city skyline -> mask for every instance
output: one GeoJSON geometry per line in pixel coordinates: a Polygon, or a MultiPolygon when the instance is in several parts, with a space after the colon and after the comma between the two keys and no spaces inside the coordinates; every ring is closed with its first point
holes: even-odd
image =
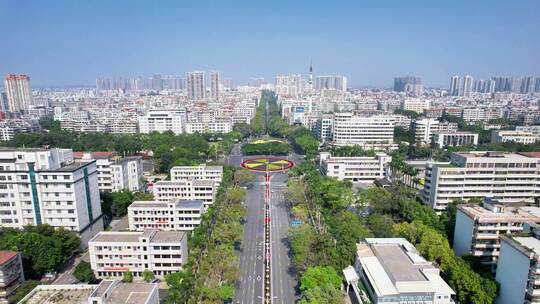
{"type": "Polygon", "coordinates": [[[519,6],[504,1],[467,3],[461,2],[428,4],[417,2],[405,6],[393,1],[381,3],[360,3],[344,2],[340,5],[326,7],[306,2],[285,3],[278,1],[262,6],[239,2],[227,6],[218,2],[184,3],[169,2],[157,4],[143,1],[83,3],[75,4],[63,1],[47,3],[0,2],[0,26],[7,47],[0,50],[0,74],[27,74],[32,77],[34,86],[94,85],[97,76],[131,76],[159,74],[174,75],[194,70],[217,70],[239,84],[247,83],[251,77],[264,77],[267,81],[280,74],[308,74],[311,59],[315,75],[343,75],[349,78],[350,87],[375,86],[391,87],[393,78],[402,75],[414,75],[422,78],[426,86],[448,87],[448,78],[456,74],[471,74],[483,79],[493,75],[521,76],[536,75],[540,72],[540,61],[535,57],[540,51],[540,42],[532,37],[540,35],[540,22],[534,15],[540,8],[538,1],[521,1],[519,6]],[[12,26],[24,21],[25,26],[12,26]]]}

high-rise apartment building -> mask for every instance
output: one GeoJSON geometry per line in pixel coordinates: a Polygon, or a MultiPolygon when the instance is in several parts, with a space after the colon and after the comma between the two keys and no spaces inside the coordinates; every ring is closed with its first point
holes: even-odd
{"type": "Polygon", "coordinates": [[[264,84],[266,84],[265,79],[261,77],[257,77],[259,78],[250,78],[248,82],[248,86],[255,87],[260,87],[264,84]]]}
{"type": "Polygon", "coordinates": [[[5,77],[5,81],[4,81],[7,100],[7,110],[11,112],[18,112],[26,109],[30,106],[32,102],[32,98],[30,84],[30,77],[27,75],[18,75],[10,74],[5,77]]]}
{"type": "Polygon", "coordinates": [[[69,149],[0,149],[0,227],[21,228],[27,225],[47,224],[54,227],[61,227],[79,234],[84,245],[91,237],[103,229],[103,225],[98,184],[96,161],[89,161],[73,162],[73,152],[69,149]]]}
{"type": "Polygon", "coordinates": [[[301,75],[277,75],[276,78],[275,89],[277,94],[281,96],[296,97],[302,93],[303,87],[303,81],[301,75]]]}
{"type": "Polygon", "coordinates": [[[468,75],[466,75],[463,79],[463,83],[462,90],[460,95],[465,97],[469,97],[472,95],[473,89],[474,78],[472,76],[468,75]]]}
{"type": "Polygon", "coordinates": [[[220,88],[221,80],[219,71],[210,71],[209,78],[210,76],[210,95],[213,100],[219,100],[220,96],[220,88]]]}
{"type": "Polygon", "coordinates": [[[203,71],[195,71],[186,73],[186,79],[187,93],[188,99],[193,100],[200,100],[205,98],[206,89],[205,74],[203,71]]]}
{"type": "Polygon", "coordinates": [[[410,76],[405,76],[403,77],[398,77],[394,78],[394,91],[399,92],[404,92],[419,96],[423,93],[423,86],[420,77],[410,76]]]}
{"type": "Polygon", "coordinates": [[[455,75],[451,77],[450,88],[450,92],[449,92],[451,96],[457,96],[459,95],[460,87],[460,76],[456,75],[455,75]]]}
{"type": "Polygon", "coordinates": [[[346,91],[347,89],[347,79],[345,76],[337,75],[330,75],[328,76],[317,76],[315,80],[315,89],[320,90],[331,90],[346,91]]]}

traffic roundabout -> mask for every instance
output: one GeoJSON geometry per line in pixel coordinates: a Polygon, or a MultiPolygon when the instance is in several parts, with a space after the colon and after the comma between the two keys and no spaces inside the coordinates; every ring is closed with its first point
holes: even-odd
{"type": "Polygon", "coordinates": [[[277,157],[255,157],[244,160],[241,164],[242,167],[248,170],[258,172],[277,172],[287,170],[293,167],[294,163],[288,159],[277,157]]]}

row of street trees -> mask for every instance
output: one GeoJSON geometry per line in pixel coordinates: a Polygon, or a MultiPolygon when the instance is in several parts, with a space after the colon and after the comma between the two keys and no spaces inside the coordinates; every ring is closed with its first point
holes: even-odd
{"type": "Polygon", "coordinates": [[[247,178],[230,167],[225,167],[223,180],[220,186],[215,200],[211,207],[204,215],[200,226],[196,228],[188,241],[189,253],[189,259],[184,271],[167,276],[166,281],[169,287],[169,296],[166,303],[221,303],[232,300],[234,296],[235,284],[239,274],[239,261],[236,251],[240,247],[243,236],[243,227],[242,222],[246,213],[243,203],[246,193],[245,189],[238,185],[245,183],[247,178]]]}
{"type": "MultiPolygon", "coordinates": [[[[429,260],[441,265],[442,275],[456,292],[458,300],[462,303],[486,304],[492,303],[497,295],[498,286],[489,274],[476,273],[470,258],[463,259],[455,255],[450,246],[452,241],[455,222],[456,204],[451,205],[446,213],[440,216],[427,206],[416,200],[415,191],[405,187],[396,187],[391,191],[375,187],[354,193],[350,183],[322,176],[312,162],[306,161],[291,170],[287,196],[293,215],[305,224],[291,231],[290,239],[293,267],[300,277],[300,282],[308,274],[322,280],[331,277],[353,262],[356,250],[355,243],[366,237],[406,237],[429,260]],[[464,282],[460,281],[458,277],[464,277],[464,282]]],[[[333,303],[341,303],[341,297],[336,296],[335,289],[323,284],[326,288],[308,288],[300,286],[303,303],[318,303],[316,299],[334,298],[333,303]]]]}
{"type": "Polygon", "coordinates": [[[321,176],[312,162],[306,160],[291,170],[288,185],[287,199],[290,203],[293,216],[305,224],[291,230],[289,240],[291,245],[292,261],[293,268],[300,278],[300,289],[302,293],[301,303],[343,303],[343,297],[339,288],[340,284],[335,284],[338,280],[333,279],[344,268],[353,262],[357,241],[364,237],[368,237],[372,235],[358,215],[346,208],[354,202],[355,198],[351,183],[342,182],[332,178],[321,176]],[[334,284],[326,284],[316,287],[303,283],[307,280],[312,281],[334,282],[334,284]]]}

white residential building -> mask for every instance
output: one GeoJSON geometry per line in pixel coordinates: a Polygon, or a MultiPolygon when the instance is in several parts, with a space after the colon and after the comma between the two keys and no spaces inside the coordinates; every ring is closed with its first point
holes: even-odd
{"type": "Polygon", "coordinates": [[[150,283],[140,282],[126,283],[119,280],[103,280],[97,285],[93,284],[45,285],[38,285],[17,304],[47,304],[56,303],[61,304],[65,303],[74,304],[117,304],[121,303],[140,304],[159,304],[159,289],[157,283],[150,283]]]}
{"type": "Polygon", "coordinates": [[[191,231],[197,227],[201,221],[201,217],[205,210],[203,201],[199,200],[189,200],[173,199],[168,202],[162,202],[156,201],[152,202],[146,201],[134,201],[128,208],[129,229],[133,231],[143,231],[149,228],[153,228],[161,230],[184,231],[191,231]]]}
{"type": "Polygon", "coordinates": [[[478,134],[469,132],[439,132],[434,135],[434,141],[439,148],[460,146],[469,145],[478,145],[478,134]]]}
{"type": "Polygon", "coordinates": [[[232,131],[233,125],[232,120],[221,120],[217,119],[209,122],[189,122],[185,124],[185,132],[189,134],[193,134],[198,133],[202,134],[209,133],[227,133],[232,131]]]}
{"type": "Polygon", "coordinates": [[[209,180],[187,180],[183,181],[179,180],[177,181],[159,181],[153,184],[153,193],[156,201],[165,202],[169,202],[171,199],[178,198],[185,200],[200,200],[204,202],[205,211],[213,202],[217,189],[216,182],[209,180]]]}
{"type": "Polygon", "coordinates": [[[359,145],[365,147],[379,147],[388,146],[393,143],[394,127],[394,119],[389,116],[373,116],[365,117],[354,114],[350,112],[344,113],[334,113],[333,129],[332,132],[334,144],[339,146],[346,145],[359,145]]]}
{"type": "Polygon", "coordinates": [[[534,135],[535,135],[537,141],[540,141],[540,125],[532,125],[528,126],[516,126],[516,131],[519,132],[531,133],[534,135]]]}
{"type": "Polygon", "coordinates": [[[468,200],[472,198],[478,198],[491,197],[501,203],[533,203],[540,194],[540,170],[540,158],[520,154],[500,152],[491,152],[473,151],[469,152],[452,153],[450,162],[429,162],[426,169],[426,180],[421,194],[423,201],[437,212],[445,210],[448,204],[454,200],[468,200]]]}
{"type": "Polygon", "coordinates": [[[77,233],[81,236],[83,247],[90,238],[103,229],[103,224],[98,185],[96,161],[84,162],[74,162],[71,149],[0,149],[0,227],[22,228],[26,225],[48,224],[54,227],[61,227],[77,233]]]}
{"type": "Polygon", "coordinates": [[[317,119],[314,125],[313,131],[318,140],[322,142],[325,142],[332,139],[332,135],[333,115],[331,114],[323,114],[322,116],[317,119]]]}
{"type": "Polygon", "coordinates": [[[439,128],[439,121],[436,119],[431,119],[426,118],[422,119],[418,119],[413,122],[413,126],[415,137],[415,143],[420,144],[430,144],[433,135],[438,132],[439,128]]]}
{"type": "Polygon", "coordinates": [[[501,110],[498,108],[483,108],[475,107],[471,108],[463,108],[461,114],[462,119],[467,122],[472,122],[483,121],[487,122],[491,120],[496,119],[501,117],[501,110]]]}
{"type": "Polygon", "coordinates": [[[513,142],[523,144],[534,144],[536,141],[536,135],[530,132],[516,131],[504,130],[500,131],[494,130],[491,135],[491,139],[492,143],[496,143],[513,142]]]}
{"type": "Polygon", "coordinates": [[[125,272],[130,271],[134,277],[141,277],[144,270],[147,269],[153,272],[156,277],[161,278],[169,274],[181,271],[183,266],[188,260],[187,235],[181,231],[160,231],[156,229],[148,229],[142,232],[101,232],[92,238],[89,243],[89,255],[91,267],[94,273],[97,278],[121,278],[125,272]]]}
{"type": "Polygon", "coordinates": [[[420,114],[424,113],[425,110],[429,109],[430,105],[430,104],[429,100],[408,99],[407,100],[403,100],[400,105],[401,110],[409,111],[413,111],[420,114]]]}
{"type": "Polygon", "coordinates": [[[95,159],[98,173],[98,186],[100,191],[109,192],[116,192],[124,190],[133,191],[141,191],[143,188],[143,176],[142,159],[140,156],[126,157],[125,158],[115,157],[113,153],[109,152],[92,152],[90,153],[77,153],[78,158],[82,160],[90,160],[95,159]]]}
{"type": "Polygon", "coordinates": [[[275,82],[275,91],[278,95],[283,96],[296,97],[301,94],[304,87],[304,83],[301,75],[277,75],[275,82]]]}
{"type": "Polygon", "coordinates": [[[364,242],[357,244],[356,262],[354,266],[360,281],[349,283],[363,284],[373,304],[386,303],[415,303],[438,304],[454,304],[455,293],[440,275],[440,270],[421,256],[414,246],[404,238],[366,238],[364,242]]]}
{"type": "Polygon", "coordinates": [[[425,118],[421,119],[417,119],[412,123],[415,136],[415,144],[427,145],[431,144],[434,136],[439,133],[452,133],[457,132],[457,124],[444,121],[440,123],[437,119],[429,118],[425,118]]]}
{"type": "Polygon", "coordinates": [[[139,116],[138,120],[139,124],[139,129],[140,133],[148,134],[154,132],[161,132],[171,131],[175,134],[179,134],[183,133],[184,129],[185,116],[185,111],[181,110],[150,110],[143,116],[139,116]]]}
{"type": "Polygon", "coordinates": [[[24,275],[22,262],[21,253],[12,251],[0,251],[0,304],[7,304],[9,303],[8,299],[15,291],[24,281],[24,275]]]}
{"type": "Polygon", "coordinates": [[[391,161],[391,157],[384,153],[378,153],[374,156],[350,157],[339,157],[333,156],[328,152],[320,152],[320,171],[327,176],[336,178],[339,180],[348,180],[353,182],[366,183],[372,183],[376,180],[384,177],[386,165],[391,161]]]}
{"type": "Polygon", "coordinates": [[[504,235],[522,232],[525,223],[540,223],[540,207],[518,206],[511,206],[497,203],[489,198],[487,198],[482,206],[474,204],[469,204],[459,205],[457,208],[453,246],[454,251],[458,255],[470,254],[480,259],[483,264],[491,266],[494,271],[500,251],[500,238],[504,235]]]}
{"type": "Polygon", "coordinates": [[[537,237],[527,236],[502,236],[500,253],[496,275],[496,280],[500,285],[499,295],[496,299],[495,304],[535,304],[540,303],[540,241],[537,237]]]}
{"type": "Polygon", "coordinates": [[[171,181],[176,181],[199,180],[210,180],[215,181],[218,185],[221,183],[223,175],[223,166],[209,166],[205,164],[202,164],[198,166],[173,166],[170,170],[170,175],[171,181]]]}

